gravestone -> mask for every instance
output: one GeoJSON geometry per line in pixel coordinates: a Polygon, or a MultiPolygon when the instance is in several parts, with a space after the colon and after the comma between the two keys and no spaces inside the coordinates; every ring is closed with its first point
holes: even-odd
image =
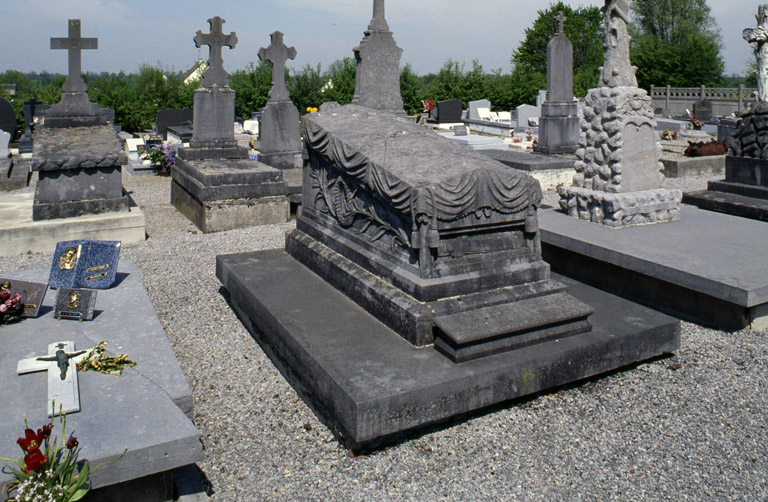
{"type": "Polygon", "coordinates": [[[577,173],[574,177],[572,186],[562,186],[558,188],[561,209],[574,217],[619,228],[633,225],[662,222],[679,219],[681,191],[662,188],[663,179],[660,147],[657,139],[652,102],[646,91],[638,88],[635,73],[636,69],[629,61],[629,36],[627,30],[629,11],[629,0],[606,0],[602,11],[605,17],[605,43],[604,64],[601,69],[600,88],[589,90],[584,103],[584,115],[581,122],[582,136],[575,166],[577,173]]]}
{"type": "Polygon", "coordinates": [[[45,112],[49,109],[51,105],[43,104],[34,98],[22,104],[25,118],[25,131],[19,142],[19,153],[32,153],[33,149],[33,136],[35,127],[40,121],[45,112]]]}
{"type": "Polygon", "coordinates": [[[542,105],[539,127],[538,144],[533,147],[534,152],[549,154],[560,153],[573,153],[578,149],[580,138],[580,132],[578,112],[578,104],[573,101],[573,46],[564,31],[565,16],[561,10],[557,17],[559,24],[559,29],[557,33],[548,44],[547,51],[547,89],[546,100],[542,105]]]}
{"type": "Polygon", "coordinates": [[[490,111],[491,107],[491,101],[484,99],[480,100],[474,101],[469,102],[468,107],[468,118],[471,120],[488,120],[485,118],[481,117],[479,110],[483,110],[490,111]]]}
{"type": "MultiPolygon", "coordinates": [[[[309,114],[301,119],[307,154],[302,212],[286,240],[286,249],[217,257],[217,275],[231,295],[232,306],[259,337],[276,349],[275,361],[285,361],[347,443],[354,448],[417,427],[614,367],[624,361],[674,349],[679,335],[641,320],[642,329],[593,330],[590,317],[594,309],[549,275],[549,266],[540,259],[537,211],[542,195],[538,182],[527,175],[443,139],[430,130],[386,112],[350,105],[329,111],[309,114]]],[[[625,306],[611,305],[622,313],[625,306]]]]}
{"type": "Polygon", "coordinates": [[[16,115],[12,105],[6,98],[0,97],[0,130],[7,132],[11,135],[10,141],[12,141],[17,129],[16,115]]]}
{"type": "Polygon", "coordinates": [[[743,37],[747,42],[756,44],[755,52],[758,70],[758,99],[747,111],[742,114],[735,131],[727,141],[728,149],[726,160],[725,181],[708,182],[708,190],[685,194],[683,201],[701,208],[764,221],[768,221],[768,4],[758,6],[757,29],[750,28],[743,30],[743,37]]]}
{"type": "Polygon", "coordinates": [[[97,49],[97,38],[81,38],[80,20],[69,20],[69,38],[51,38],[51,49],[67,49],[69,54],[69,73],[63,88],[61,101],[49,108],[46,112],[44,125],[35,129],[32,170],[38,172],[39,177],[33,204],[33,221],[45,220],[111,212],[129,212],[129,200],[122,187],[122,166],[128,162],[121,142],[112,126],[107,123],[101,108],[89,100],[85,83],[81,76],[81,49],[97,49]]]}
{"type": "Polygon", "coordinates": [[[276,31],[270,35],[272,44],[266,48],[260,48],[258,55],[261,61],[270,61],[272,65],[272,86],[267,104],[263,108],[261,113],[260,136],[261,140],[259,161],[271,166],[282,169],[291,169],[300,167],[301,141],[299,130],[299,113],[291,99],[285,83],[285,64],[288,59],[295,59],[296,51],[294,47],[288,48],[283,42],[283,33],[276,31]]]}
{"type": "Polygon", "coordinates": [[[163,138],[166,138],[168,128],[172,126],[187,126],[192,125],[194,117],[192,109],[185,108],[183,109],[170,109],[158,110],[156,122],[156,133],[163,138]]]}
{"type": "Polygon", "coordinates": [[[461,100],[457,99],[450,99],[436,102],[436,111],[435,118],[438,123],[458,123],[462,121],[463,106],[461,100]]]}
{"type": "Polygon", "coordinates": [[[286,221],[288,216],[288,204],[283,176],[280,170],[252,160],[248,156],[248,149],[239,147],[234,136],[234,108],[235,92],[228,86],[228,75],[223,67],[222,47],[233,49],[238,42],[235,32],[225,35],[222,30],[225,20],[217,16],[208,20],[211,32],[205,35],[199,30],[194,38],[195,46],[209,45],[208,66],[194,95],[194,127],[188,147],[179,148],[175,165],[171,171],[171,203],[201,230],[206,233],[286,221]]]}
{"type": "Polygon", "coordinates": [[[385,17],[385,0],[373,0],[373,17],[359,46],[354,49],[357,65],[355,91],[352,103],[358,105],[380,110],[384,110],[401,116],[405,115],[400,89],[400,59],[403,51],[396,44],[385,17]]]}
{"type": "Polygon", "coordinates": [[[711,120],[713,113],[712,105],[710,101],[704,100],[700,100],[695,102],[693,108],[693,112],[696,118],[702,122],[711,120]]]}

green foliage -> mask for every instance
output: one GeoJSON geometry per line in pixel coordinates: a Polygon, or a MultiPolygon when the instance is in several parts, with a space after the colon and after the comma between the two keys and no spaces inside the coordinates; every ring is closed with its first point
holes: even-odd
{"type": "Polygon", "coordinates": [[[245,70],[239,70],[230,75],[229,82],[232,89],[236,91],[235,102],[236,116],[244,117],[245,119],[249,119],[252,112],[259,110],[266,104],[272,83],[272,65],[267,61],[263,61],[257,67],[254,63],[250,63],[245,70]]]}
{"type": "Polygon", "coordinates": [[[558,30],[559,23],[555,18],[561,10],[567,19],[564,25],[564,31],[574,46],[574,95],[583,97],[589,89],[597,86],[599,75],[599,68],[602,64],[604,36],[601,27],[603,16],[598,7],[580,7],[575,9],[561,1],[550,5],[547,9],[538,11],[538,16],[532,27],[525,30],[525,39],[513,54],[511,60],[513,67],[512,79],[516,85],[522,85],[522,88],[514,92],[514,100],[518,104],[534,102],[538,90],[546,88],[547,45],[558,30]]]}
{"type": "Polygon", "coordinates": [[[420,93],[423,82],[421,78],[413,72],[410,64],[406,64],[401,70],[400,77],[400,86],[401,96],[403,101],[404,109],[408,115],[417,115],[423,111],[423,107],[421,101],[422,98],[420,93]]]}
{"type": "Polygon", "coordinates": [[[321,89],[325,83],[320,64],[315,67],[307,64],[303,69],[291,75],[286,84],[290,93],[292,101],[298,109],[300,114],[305,114],[308,107],[319,107],[325,100],[321,89]]]}
{"type": "Polygon", "coordinates": [[[351,103],[354,96],[356,77],[356,62],[352,57],[347,57],[342,60],[338,60],[331,64],[327,71],[323,74],[323,87],[321,88],[322,102],[336,101],[343,105],[351,103]]]}
{"type": "Polygon", "coordinates": [[[723,84],[724,63],[721,53],[722,44],[719,31],[706,0],[636,0],[632,5],[633,22],[630,26],[630,32],[633,36],[631,57],[634,65],[638,67],[638,83],[640,87],[648,88],[652,85],[667,85],[689,87],[703,85],[714,86],[723,84]]]}

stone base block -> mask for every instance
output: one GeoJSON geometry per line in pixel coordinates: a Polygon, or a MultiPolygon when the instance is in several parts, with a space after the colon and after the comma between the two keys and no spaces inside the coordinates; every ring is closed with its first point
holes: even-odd
{"type": "Polygon", "coordinates": [[[180,185],[199,201],[237,200],[242,199],[255,199],[266,197],[287,195],[287,191],[283,178],[283,172],[279,170],[249,159],[226,159],[222,160],[179,161],[171,173],[173,180],[180,185]]]}
{"type": "Polygon", "coordinates": [[[698,177],[724,176],[725,172],[725,155],[716,156],[696,157],[695,158],[678,156],[672,157],[662,157],[661,161],[664,165],[664,169],[663,174],[669,178],[698,177]]]}
{"type": "Polygon", "coordinates": [[[0,201],[0,256],[9,256],[32,252],[52,253],[58,241],[82,239],[107,240],[119,240],[124,243],[141,242],[146,238],[144,214],[129,198],[129,207],[124,211],[45,220],[33,220],[33,193],[28,193],[4,195],[0,201]]]}
{"type": "Polygon", "coordinates": [[[253,199],[220,200],[216,201],[200,201],[175,181],[171,183],[171,204],[205,233],[210,233],[254,226],[287,222],[289,217],[289,203],[286,195],[253,199]]]}
{"type": "Polygon", "coordinates": [[[683,203],[696,206],[702,209],[724,213],[735,216],[768,222],[768,189],[766,189],[766,196],[762,198],[739,194],[726,190],[738,186],[759,189],[750,185],[742,185],[726,183],[717,184],[723,190],[712,190],[693,192],[684,194],[683,203]]]}
{"type": "Polygon", "coordinates": [[[0,191],[11,191],[21,189],[27,187],[31,178],[31,173],[29,167],[29,160],[25,161],[17,158],[16,162],[12,162],[13,159],[5,158],[1,159],[0,170],[0,191]]]}
{"type": "MultiPolygon", "coordinates": [[[[550,154],[563,153],[573,153],[577,151],[579,147],[580,135],[580,125],[579,118],[575,113],[571,116],[544,116],[545,109],[543,106],[539,129],[538,144],[533,147],[533,150],[538,153],[550,154]]],[[[572,108],[576,108],[575,103],[572,108]]]]}
{"type": "Polygon", "coordinates": [[[581,302],[594,306],[595,312],[590,319],[593,329],[588,333],[573,335],[457,364],[434,348],[415,348],[347,297],[280,250],[217,257],[217,276],[229,293],[231,306],[275,363],[311,403],[341,441],[353,449],[375,447],[399,437],[403,432],[443,421],[455,416],[626,366],[633,363],[675,351],[679,346],[679,321],[587,286],[565,279],[569,292],[581,302]]]}
{"type": "Polygon", "coordinates": [[[766,187],[768,187],[768,160],[764,160],[756,158],[738,157],[730,155],[726,157],[726,181],[736,183],[766,187]]]}
{"type": "Polygon", "coordinates": [[[290,169],[301,168],[303,163],[300,151],[291,151],[289,152],[267,153],[260,153],[258,157],[260,162],[278,169],[286,170],[290,169]]]}
{"type": "Polygon", "coordinates": [[[571,186],[567,187],[562,186],[557,189],[561,197],[560,204],[561,208],[570,216],[615,228],[663,222],[676,220],[680,218],[679,204],[682,198],[682,192],[678,190],[660,189],[637,192],[623,193],[612,193],[571,186]]]}
{"type": "Polygon", "coordinates": [[[113,212],[123,212],[128,211],[129,205],[129,200],[127,195],[118,198],[102,199],[96,199],[76,201],[67,201],[52,203],[44,203],[38,202],[36,193],[36,198],[33,207],[33,220],[40,221],[64,218],[69,218],[94,214],[101,214],[113,212]]]}

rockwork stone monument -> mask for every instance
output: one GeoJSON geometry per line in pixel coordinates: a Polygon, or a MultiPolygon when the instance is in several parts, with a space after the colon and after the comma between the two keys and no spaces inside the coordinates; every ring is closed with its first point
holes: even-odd
{"type": "Polygon", "coordinates": [[[725,181],[708,182],[708,190],[685,194],[684,202],[696,205],[701,208],[719,211],[768,222],[768,4],[758,6],[757,27],[743,30],[743,38],[749,43],[754,43],[757,62],[758,92],[758,99],[749,110],[743,113],[738,123],[736,131],[728,141],[725,181]]]}
{"type": "Polygon", "coordinates": [[[294,229],[286,237],[286,249],[217,257],[217,275],[231,295],[232,306],[259,337],[260,332],[329,416],[332,428],[352,447],[381,440],[396,433],[610,369],[676,348],[676,328],[643,323],[642,332],[595,328],[590,319],[594,308],[549,274],[549,265],[541,260],[537,209],[543,196],[537,180],[443,138],[405,118],[366,107],[349,105],[303,116],[302,129],[306,149],[302,209],[294,229]]]}
{"type": "Polygon", "coordinates": [[[194,128],[189,147],[179,149],[176,165],[172,168],[171,203],[205,233],[286,221],[288,217],[288,203],[281,170],[248,159],[248,148],[239,147],[234,135],[234,122],[235,92],[228,85],[228,73],[223,69],[222,47],[234,48],[237,43],[235,32],[225,35],[222,30],[224,20],[217,16],[208,20],[211,33],[203,34],[199,29],[194,39],[197,48],[207,44],[210,49],[208,67],[194,96],[194,128]]]}
{"type": "Polygon", "coordinates": [[[566,19],[561,10],[557,18],[559,25],[559,30],[547,46],[547,99],[542,105],[539,128],[538,144],[534,147],[534,151],[547,154],[558,153],[574,153],[579,147],[580,133],[578,113],[578,105],[573,98],[573,46],[564,31],[564,23],[566,19]]]}
{"type": "Polygon", "coordinates": [[[405,115],[400,89],[400,59],[403,51],[396,44],[385,17],[385,0],[374,0],[373,9],[373,17],[359,46],[354,49],[357,67],[355,91],[352,104],[390,112],[399,115],[405,115]]]}
{"type": "Polygon", "coordinates": [[[47,110],[43,125],[36,128],[33,150],[32,170],[39,174],[33,206],[33,219],[37,221],[111,212],[128,212],[129,200],[122,187],[122,166],[128,162],[121,143],[112,125],[107,123],[99,106],[89,100],[86,85],[81,76],[81,51],[85,49],[97,49],[97,38],[82,38],[80,20],[70,19],[69,24],[69,36],[65,38],[51,38],[51,49],[67,49],[69,59],[69,72],[63,88],[61,101],[47,110]]]}
{"type": "Polygon", "coordinates": [[[572,216],[615,227],[671,221],[680,218],[679,205],[682,195],[680,191],[661,188],[663,181],[660,147],[657,140],[652,102],[646,91],[637,87],[636,70],[630,63],[627,24],[629,20],[629,0],[606,0],[602,10],[605,16],[603,27],[605,38],[604,64],[600,71],[600,88],[589,90],[584,103],[584,114],[581,124],[582,136],[575,166],[577,173],[571,186],[562,186],[558,189],[561,208],[572,216]]]}
{"type": "Polygon", "coordinates": [[[301,143],[299,128],[299,113],[291,99],[285,83],[285,64],[288,59],[295,59],[297,50],[293,47],[288,48],[283,42],[283,33],[276,31],[270,35],[271,43],[269,47],[259,49],[258,55],[261,61],[269,60],[272,65],[272,88],[269,94],[269,101],[262,110],[260,135],[261,143],[259,160],[268,165],[282,169],[289,169],[300,167],[301,143]]]}

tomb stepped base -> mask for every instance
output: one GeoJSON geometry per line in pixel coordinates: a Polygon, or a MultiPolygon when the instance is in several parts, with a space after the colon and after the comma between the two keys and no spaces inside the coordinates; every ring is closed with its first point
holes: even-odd
{"type": "Polygon", "coordinates": [[[749,185],[724,182],[709,183],[709,190],[686,193],[683,197],[683,203],[693,205],[702,209],[724,213],[736,216],[768,222],[768,189],[749,185]],[[763,195],[761,197],[756,197],[745,194],[763,195]]]}
{"type": "Polygon", "coordinates": [[[680,216],[679,205],[682,195],[680,190],[659,189],[625,193],[613,193],[581,187],[571,186],[562,186],[557,189],[561,198],[560,203],[561,209],[570,216],[616,228],[677,220],[680,216]]]}
{"type": "Polygon", "coordinates": [[[29,168],[29,162],[19,159],[14,163],[10,158],[2,159],[0,166],[0,191],[11,191],[21,189],[27,187],[31,178],[31,172],[29,168]]]}

